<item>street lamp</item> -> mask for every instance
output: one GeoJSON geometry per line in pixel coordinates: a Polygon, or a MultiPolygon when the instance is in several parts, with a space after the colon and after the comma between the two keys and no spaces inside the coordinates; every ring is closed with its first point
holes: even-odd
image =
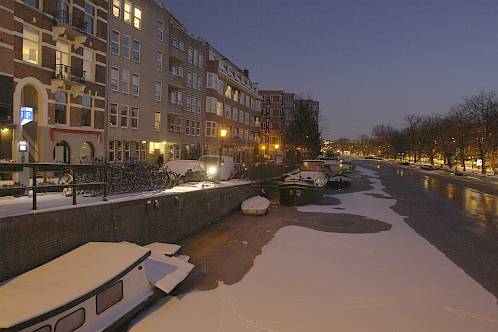
{"type": "Polygon", "coordinates": [[[219,169],[221,169],[222,153],[223,149],[224,137],[228,136],[227,135],[227,130],[225,129],[220,129],[219,133],[220,137],[220,147],[219,164],[219,169]]]}
{"type": "Polygon", "coordinates": [[[275,144],[274,146],[276,151],[277,150],[278,150],[280,146],[278,145],[280,144],[275,144]]]}

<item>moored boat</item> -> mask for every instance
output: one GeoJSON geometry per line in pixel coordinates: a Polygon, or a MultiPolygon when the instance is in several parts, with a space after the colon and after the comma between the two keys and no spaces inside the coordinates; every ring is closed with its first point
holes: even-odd
{"type": "Polygon", "coordinates": [[[339,188],[343,188],[348,186],[351,184],[351,180],[348,176],[344,175],[336,175],[329,178],[329,185],[334,188],[338,189],[339,188]]]}
{"type": "Polygon", "coordinates": [[[326,188],[328,180],[324,172],[318,171],[302,171],[298,173],[287,177],[283,181],[279,183],[280,199],[281,203],[288,205],[305,205],[319,200],[322,198],[326,188]]]}
{"type": "Polygon", "coordinates": [[[0,331],[21,331],[32,332],[99,331],[116,327],[153,299],[154,295],[159,290],[167,294],[186,278],[194,266],[182,259],[165,254],[172,252],[170,247],[163,247],[159,244],[154,244],[151,249],[127,242],[115,243],[89,242],[49,262],[19,276],[0,286],[0,331]]]}
{"type": "Polygon", "coordinates": [[[254,196],[242,202],[241,207],[242,213],[246,215],[262,215],[268,212],[270,205],[271,204],[269,200],[261,196],[254,196]]]}

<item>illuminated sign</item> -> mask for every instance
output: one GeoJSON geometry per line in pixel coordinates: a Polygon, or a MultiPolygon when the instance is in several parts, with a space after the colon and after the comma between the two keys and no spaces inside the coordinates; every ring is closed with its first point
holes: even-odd
{"type": "Polygon", "coordinates": [[[21,107],[20,118],[21,126],[22,126],[32,121],[33,121],[33,113],[34,115],[33,108],[31,107],[21,107]]]}
{"type": "Polygon", "coordinates": [[[18,144],[19,150],[19,152],[27,152],[28,150],[28,145],[27,141],[21,140],[23,141],[19,141],[19,146],[18,144]]]}

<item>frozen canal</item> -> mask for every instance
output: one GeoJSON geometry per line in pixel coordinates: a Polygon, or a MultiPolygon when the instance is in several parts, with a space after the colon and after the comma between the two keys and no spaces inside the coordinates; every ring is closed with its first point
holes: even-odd
{"type": "Polygon", "coordinates": [[[416,331],[498,331],[498,306],[495,297],[405,223],[403,217],[391,209],[397,202],[388,195],[375,171],[361,167],[356,171],[371,182],[370,186],[355,192],[337,192],[324,199],[325,204],[304,206],[299,208],[278,207],[267,216],[260,218],[233,216],[235,225],[242,217],[245,223],[235,227],[220,224],[211,234],[201,235],[186,245],[186,251],[192,250],[202,282],[184,295],[164,299],[136,320],[131,331],[162,331],[166,329],[177,331],[399,331],[407,332],[416,331]],[[223,271],[231,266],[237,266],[238,273],[223,271]],[[328,221],[334,228],[327,228],[328,221]]]}

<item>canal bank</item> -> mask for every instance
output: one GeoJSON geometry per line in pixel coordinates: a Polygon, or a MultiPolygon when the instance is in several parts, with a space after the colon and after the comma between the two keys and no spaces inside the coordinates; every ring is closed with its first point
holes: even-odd
{"type": "Polygon", "coordinates": [[[191,234],[239,209],[242,201],[260,192],[260,184],[241,181],[203,188],[187,184],[164,192],[142,196],[79,205],[32,212],[0,219],[0,282],[41,265],[85,243],[92,241],[130,241],[141,245],[153,242],[177,242],[191,234]]]}

